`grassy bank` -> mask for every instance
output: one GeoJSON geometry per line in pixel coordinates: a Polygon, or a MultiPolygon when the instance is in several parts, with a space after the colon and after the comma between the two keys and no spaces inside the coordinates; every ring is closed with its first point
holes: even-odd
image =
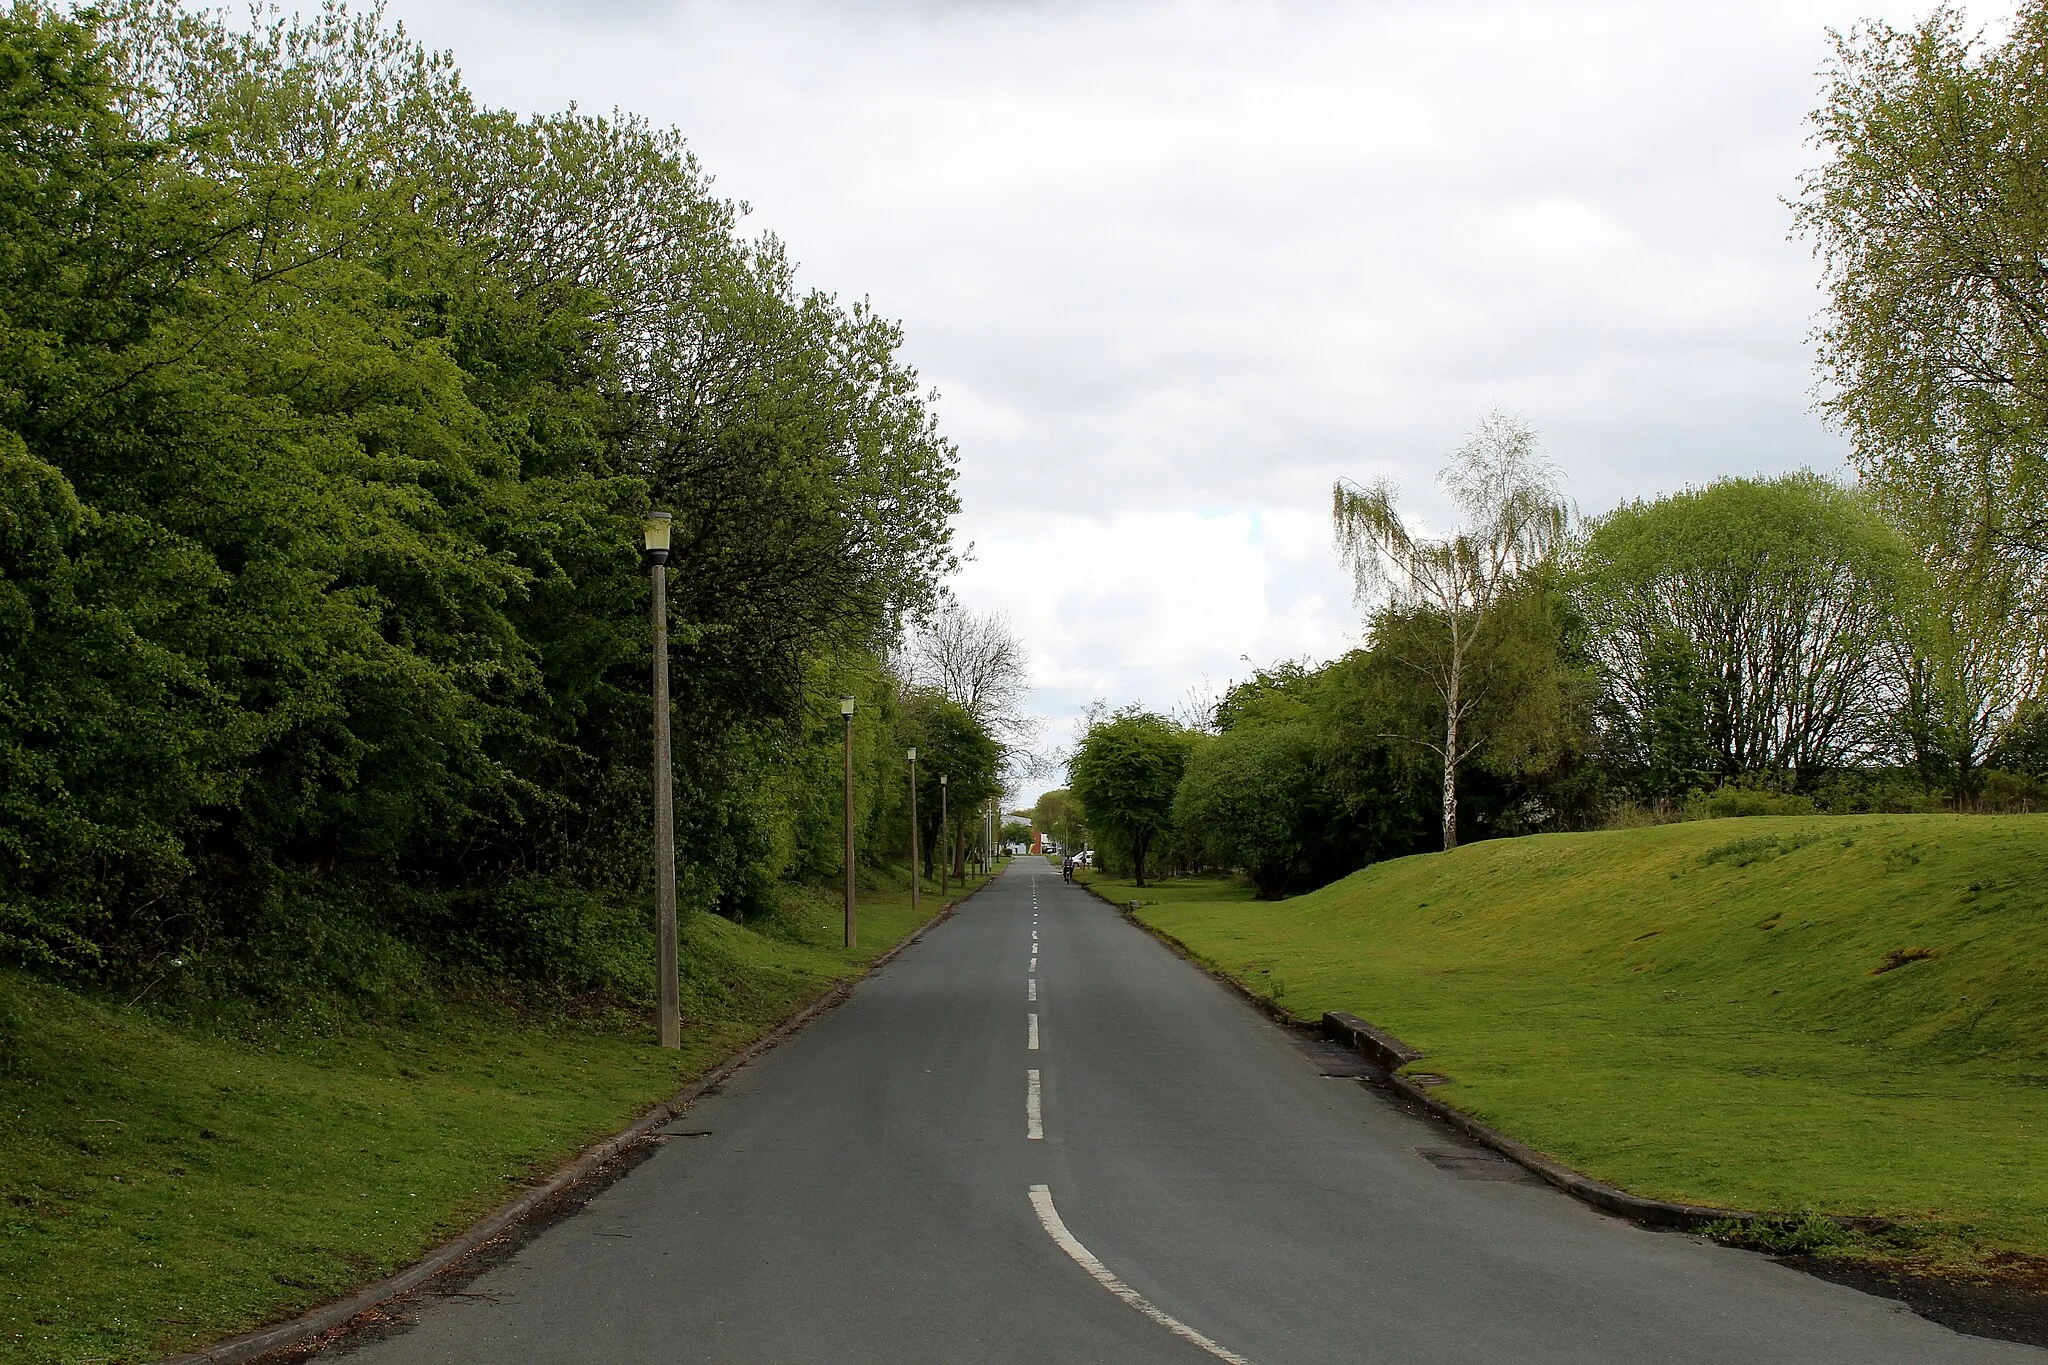
{"type": "Polygon", "coordinates": [[[1428,1054],[1415,1068],[1450,1078],[1436,1094],[1601,1179],[1650,1195],[1734,1208],[1879,1216],[1899,1226],[1860,1243],[1860,1251],[1933,1267],[1991,1267],[2048,1249],[2048,939],[2048,817],[1879,816],[1718,820],[1612,832],[1496,841],[1377,865],[1314,893],[1276,904],[1256,903],[1223,884],[1138,891],[1121,882],[1101,887],[1112,899],[1144,901],[1143,918],[1303,1018],[1345,1009],[1390,1029],[1428,1054]]]}
{"type": "Polygon", "coordinates": [[[0,1362],[140,1361],[288,1316],[407,1264],[566,1159],[752,1041],[899,941],[940,904],[930,892],[914,917],[903,885],[862,895],[859,949],[838,947],[840,906],[830,893],[793,893],[788,918],[772,935],[703,915],[686,922],[686,1039],[679,1055],[651,1046],[650,1025],[637,1010],[541,1011],[477,1001],[436,1001],[407,1022],[276,1023],[260,1033],[180,1020],[0,972],[0,1362]]]}

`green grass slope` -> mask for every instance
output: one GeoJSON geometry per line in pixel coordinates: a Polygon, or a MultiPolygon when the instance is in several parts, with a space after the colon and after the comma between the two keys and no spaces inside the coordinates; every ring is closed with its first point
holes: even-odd
{"type": "Polygon", "coordinates": [[[747,1044],[899,941],[939,905],[930,897],[914,917],[902,886],[862,898],[858,950],[838,947],[840,905],[829,894],[795,898],[790,921],[774,936],[704,915],[686,922],[685,1048],[678,1054],[655,1048],[640,1012],[553,1017],[484,1004],[442,1003],[423,1021],[297,1027],[290,1019],[260,1033],[192,1025],[0,971],[0,1362],[142,1361],[288,1316],[402,1266],[747,1044]]]}
{"type": "Polygon", "coordinates": [[[1902,1224],[1884,1240],[1890,1253],[1932,1264],[1998,1265],[2004,1254],[2048,1255],[2048,817],[1871,816],[1716,820],[1622,831],[1494,841],[1380,864],[1314,893],[1276,904],[1172,899],[1145,905],[1143,919],[1303,1018],[1345,1009],[1389,1029],[1428,1055],[1411,1069],[1450,1077],[1435,1094],[1601,1179],[1644,1194],[1732,1208],[1884,1216],[1902,1224]]]}

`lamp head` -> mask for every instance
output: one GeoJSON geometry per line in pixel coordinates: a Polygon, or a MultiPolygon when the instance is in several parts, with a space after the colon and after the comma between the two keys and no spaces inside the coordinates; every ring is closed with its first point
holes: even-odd
{"type": "Polygon", "coordinates": [[[855,698],[851,696],[841,696],[840,701],[840,711],[843,717],[851,717],[855,711],[855,698]]]}
{"type": "Polygon", "coordinates": [[[917,750],[913,747],[907,750],[907,755],[908,759],[911,763],[915,763],[917,758],[917,750]]]}
{"type": "Polygon", "coordinates": [[[650,565],[665,564],[669,558],[672,524],[672,513],[657,510],[646,513],[643,522],[643,550],[645,562],[650,565]]]}
{"type": "Polygon", "coordinates": [[[943,788],[948,784],[948,775],[942,774],[940,778],[940,783],[943,788]]]}

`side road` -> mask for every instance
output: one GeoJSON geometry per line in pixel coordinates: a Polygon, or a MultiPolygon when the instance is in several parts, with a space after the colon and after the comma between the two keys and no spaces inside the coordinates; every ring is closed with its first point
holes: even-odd
{"type": "Polygon", "coordinates": [[[1400,1361],[2016,1361],[2048,1359],[2031,1348],[1959,1336],[1887,1303],[1691,1237],[1636,1228],[1575,1203],[1494,1154],[1398,1108],[1362,1084],[1358,1055],[1278,1026],[1043,864],[1024,860],[815,1024],[689,1105],[645,1161],[452,1296],[428,1297],[385,1329],[330,1351],[385,1365],[494,1359],[596,1361],[651,1355],[695,1361],[1400,1361]]]}

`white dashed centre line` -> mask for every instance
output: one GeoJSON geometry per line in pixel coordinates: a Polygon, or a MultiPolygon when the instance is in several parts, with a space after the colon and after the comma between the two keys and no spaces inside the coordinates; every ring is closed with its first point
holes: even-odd
{"type": "Polygon", "coordinates": [[[1037,991],[1035,977],[1028,978],[1028,993],[1027,1000],[1034,1002],[1037,1000],[1037,991]]]}
{"type": "Polygon", "coordinates": [[[1030,1200],[1046,1230],[1054,1242],[1106,1289],[1160,1325],[1219,1359],[1238,1365],[1251,1365],[1245,1358],[1227,1349],[1153,1305],[1114,1274],[1068,1231],[1054,1206],[1048,1185],[1030,1186],[1030,1200]]]}
{"type": "Polygon", "coordinates": [[[1027,1118],[1027,1140],[1042,1140],[1044,1136],[1042,1117],[1040,1072],[1036,1069],[1027,1070],[1027,1094],[1026,1098],[1027,1118]]]}
{"type": "Polygon", "coordinates": [[[1028,1014],[1028,1031],[1027,1050],[1039,1050],[1039,1039],[1038,1016],[1036,1012],[1028,1014]]]}

